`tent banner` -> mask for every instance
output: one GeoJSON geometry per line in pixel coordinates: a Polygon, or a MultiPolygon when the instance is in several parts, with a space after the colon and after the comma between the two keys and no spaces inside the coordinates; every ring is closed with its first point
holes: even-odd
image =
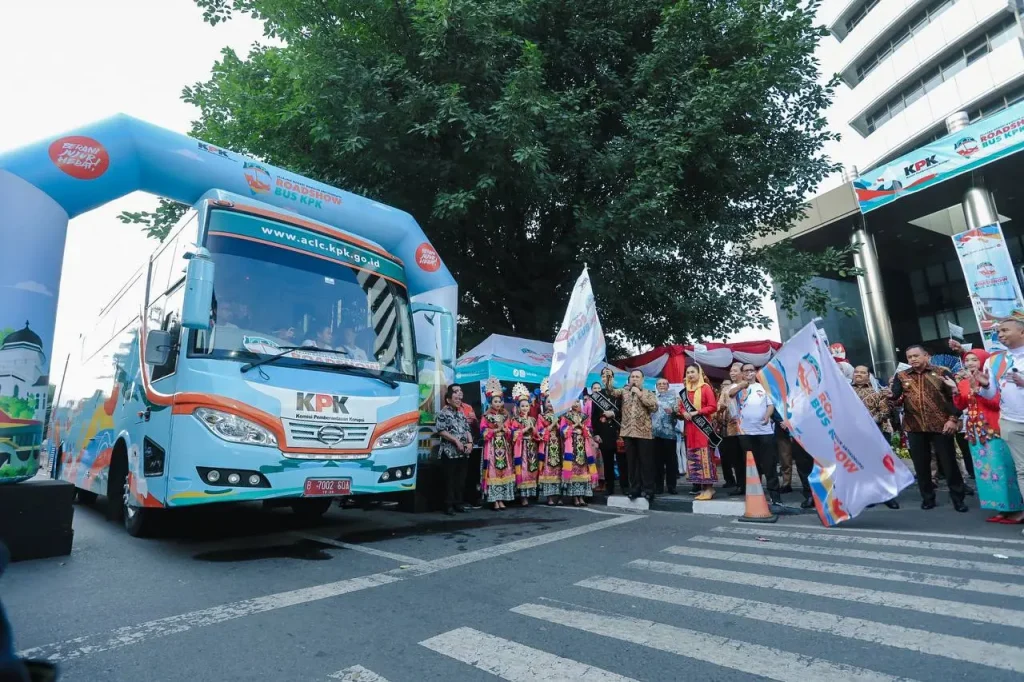
{"type": "Polygon", "coordinates": [[[862,212],[866,213],[911,193],[917,192],[1012,154],[1024,147],[1024,102],[1020,102],[1003,111],[980,120],[963,129],[924,146],[885,165],[862,174],[852,183],[862,212]]]}
{"type": "Polygon", "coordinates": [[[1000,320],[1007,317],[1024,318],[1024,300],[1000,224],[995,224],[966,231],[952,237],[954,245],[964,273],[973,308],[986,350],[990,351],[1006,349],[998,340],[998,325],[1000,320]]]}
{"type": "Polygon", "coordinates": [[[554,352],[550,375],[550,401],[556,414],[567,412],[574,401],[579,399],[586,385],[588,373],[605,358],[606,346],[603,331],[599,320],[588,271],[585,267],[574,287],[562,324],[553,344],[554,352]]]}
{"type": "Polygon", "coordinates": [[[824,526],[832,526],[855,517],[868,506],[890,500],[914,482],[914,476],[900,459],[893,454],[890,444],[831,356],[828,345],[817,336],[815,326],[812,322],[786,342],[775,357],[760,372],[759,379],[772,398],[782,420],[792,436],[814,459],[815,465],[809,478],[818,514],[824,526]]]}
{"type": "Polygon", "coordinates": [[[548,376],[549,366],[536,366],[491,359],[478,361],[471,364],[456,367],[455,383],[467,383],[475,381],[486,381],[490,376],[506,382],[517,382],[538,384],[548,376]]]}

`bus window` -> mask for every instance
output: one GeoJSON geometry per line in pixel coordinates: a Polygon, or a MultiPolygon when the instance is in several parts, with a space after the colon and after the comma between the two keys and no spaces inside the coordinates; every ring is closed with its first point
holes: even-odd
{"type": "Polygon", "coordinates": [[[189,353],[219,358],[245,360],[277,353],[276,347],[290,345],[341,351],[327,356],[283,358],[278,364],[296,366],[329,362],[343,371],[344,365],[385,372],[399,380],[415,381],[411,321],[405,288],[389,280],[349,267],[270,246],[212,234],[206,241],[216,263],[212,331],[192,333],[189,353]]]}
{"type": "Polygon", "coordinates": [[[169,332],[173,341],[171,351],[164,365],[154,366],[151,375],[153,382],[173,374],[176,369],[181,332],[180,317],[185,286],[181,284],[166,296],[162,321],[159,329],[169,332]]]}

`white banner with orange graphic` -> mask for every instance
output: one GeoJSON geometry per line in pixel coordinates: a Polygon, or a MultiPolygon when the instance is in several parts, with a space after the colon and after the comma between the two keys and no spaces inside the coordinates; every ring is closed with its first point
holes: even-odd
{"type": "Polygon", "coordinates": [[[809,324],[790,339],[760,373],[761,383],[771,395],[780,414],[791,434],[816,461],[810,479],[818,513],[824,525],[832,526],[856,516],[867,506],[888,501],[914,482],[913,475],[903,462],[893,454],[889,441],[879,428],[832,358],[827,343],[820,339],[813,324],[809,324]]]}
{"type": "Polygon", "coordinates": [[[556,414],[568,411],[574,401],[579,400],[586,385],[588,373],[605,359],[606,345],[603,331],[599,320],[588,271],[585,267],[574,287],[561,327],[553,343],[553,355],[550,373],[550,401],[556,414]]]}

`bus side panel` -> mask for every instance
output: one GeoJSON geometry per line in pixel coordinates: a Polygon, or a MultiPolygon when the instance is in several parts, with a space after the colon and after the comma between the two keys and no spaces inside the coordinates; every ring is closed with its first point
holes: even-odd
{"type": "Polygon", "coordinates": [[[118,435],[134,427],[133,420],[127,420],[117,411],[132,389],[124,369],[133,348],[136,359],[139,354],[135,342],[139,325],[138,315],[145,296],[146,278],[138,272],[100,317],[94,330],[84,339],[80,359],[69,371],[65,383],[69,416],[61,431],[63,438],[59,477],[81,489],[106,496],[110,465],[118,435]]]}
{"type": "Polygon", "coordinates": [[[109,463],[114,444],[115,426],[113,416],[120,392],[111,375],[111,359],[103,352],[91,358],[79,367],[73,379],[87,395],[72,402],[70,408],[69,422],[63,432],[62,459],[60,467],[60,479],[73,483],[78,488],[106,495],[109,463]]]}

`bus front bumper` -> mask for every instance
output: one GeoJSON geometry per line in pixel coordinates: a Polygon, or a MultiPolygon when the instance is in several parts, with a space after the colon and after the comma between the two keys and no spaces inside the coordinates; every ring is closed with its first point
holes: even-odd
{"type": "Polygon", "coordinates": [[[376,450],[367,458],[355,460],[321,460],[287,457],[277,448],[232,443],[218,438],[196,420],[190,417],[175,425],[173,451],[182,455],[170,457],[167,485],[167,507],[177,507],[210,503],[307,497],[307,481],[340,480],[348,482],[350,496],[391,494],[414,491],[417,471],[417,441],[405,447],[376,450]]]}

